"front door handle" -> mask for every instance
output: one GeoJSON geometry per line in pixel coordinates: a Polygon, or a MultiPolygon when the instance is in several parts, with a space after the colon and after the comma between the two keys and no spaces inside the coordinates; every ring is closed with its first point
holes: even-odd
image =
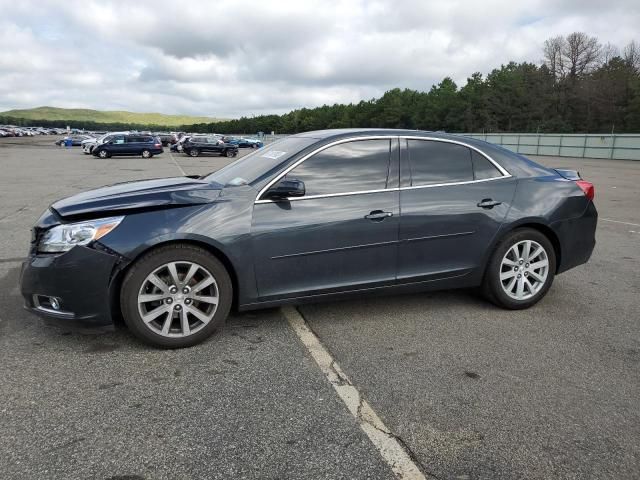
{"type": "Polygon", "coordinates": [[[394,216],[393,215],[393,213],[380,210],[374,210],[364,217],[366,219],[374,221],[381,221],[388,217],[394,216]]]}
{"type": "Polygon", "coordinates": [[[502,202],[495,201],[492,199],[484,199],[478,203],[477,206],[486,209],[490,209],[501,204],[502,202]]]}

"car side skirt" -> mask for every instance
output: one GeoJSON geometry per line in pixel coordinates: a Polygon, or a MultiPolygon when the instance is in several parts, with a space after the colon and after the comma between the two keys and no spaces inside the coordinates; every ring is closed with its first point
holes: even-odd
{"type": "Polygon", "coordinates": [[[357,288],[335,292],[296,296],[238,305],[238,311],[243,311],[274,307],[283,305],[312,303],[357,298],[368,295],[414,293],[442,290],[476,287],[480,284],[481,276],[473,269],[462,274],[454,275],[442,278],[397,284],[396,283],[368,288],[357,288]]]}

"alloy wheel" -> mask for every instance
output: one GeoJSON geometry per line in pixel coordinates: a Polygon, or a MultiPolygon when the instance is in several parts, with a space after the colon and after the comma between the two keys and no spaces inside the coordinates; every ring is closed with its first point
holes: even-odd
{"type": "Polygon", "coordinates": [[[201,265],[188,261],[174,261],[158,267],[145,278],[138,293],[137,301],[139,313],[145,325],[156,334],[168,337],[184,337],[194,334],[206,326],[214,318],[219,302],[219,291],[217,283],[211,272],[201,265]]]}
{"type": "Polygon", "coordinates": [[[543,246],[532,240],[524,240],[515,244],[507,251],[502,260],[500,268],[500,282],[504,291],[510,298],[521,301],[529,299],[538,293],[546,283],[549,273],[549,259],[546,251],[543,246]]]}

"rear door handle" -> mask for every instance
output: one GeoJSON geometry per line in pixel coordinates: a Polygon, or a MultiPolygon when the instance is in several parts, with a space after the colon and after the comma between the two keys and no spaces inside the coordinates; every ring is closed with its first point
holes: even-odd
{"type": "Polygon", "coordinates": [[[484,199],[478,203],[477,206],[482,208],[489,209],[490,209],[501,204],[502,202],[495,201],[492,199],[484,199]]]}
{"type": "Polygon", "coordinates": [[[393,215],[393,213],[380,210],[374,210],[364,217],[366,219],[374,221],[381,221],[388,217],[394,216],[393,215]]]}

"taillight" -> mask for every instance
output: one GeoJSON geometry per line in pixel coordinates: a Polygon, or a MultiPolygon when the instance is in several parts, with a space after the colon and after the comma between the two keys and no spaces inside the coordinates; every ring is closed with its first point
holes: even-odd
{"type": "Polygon", "coordinates": [[[590,182],[583,180],[577,180],[576,183],[584,193],[586,197],[590,200],[594,200],[593,199],[595,195],[595,190],[594,185],[590,182]]]}

